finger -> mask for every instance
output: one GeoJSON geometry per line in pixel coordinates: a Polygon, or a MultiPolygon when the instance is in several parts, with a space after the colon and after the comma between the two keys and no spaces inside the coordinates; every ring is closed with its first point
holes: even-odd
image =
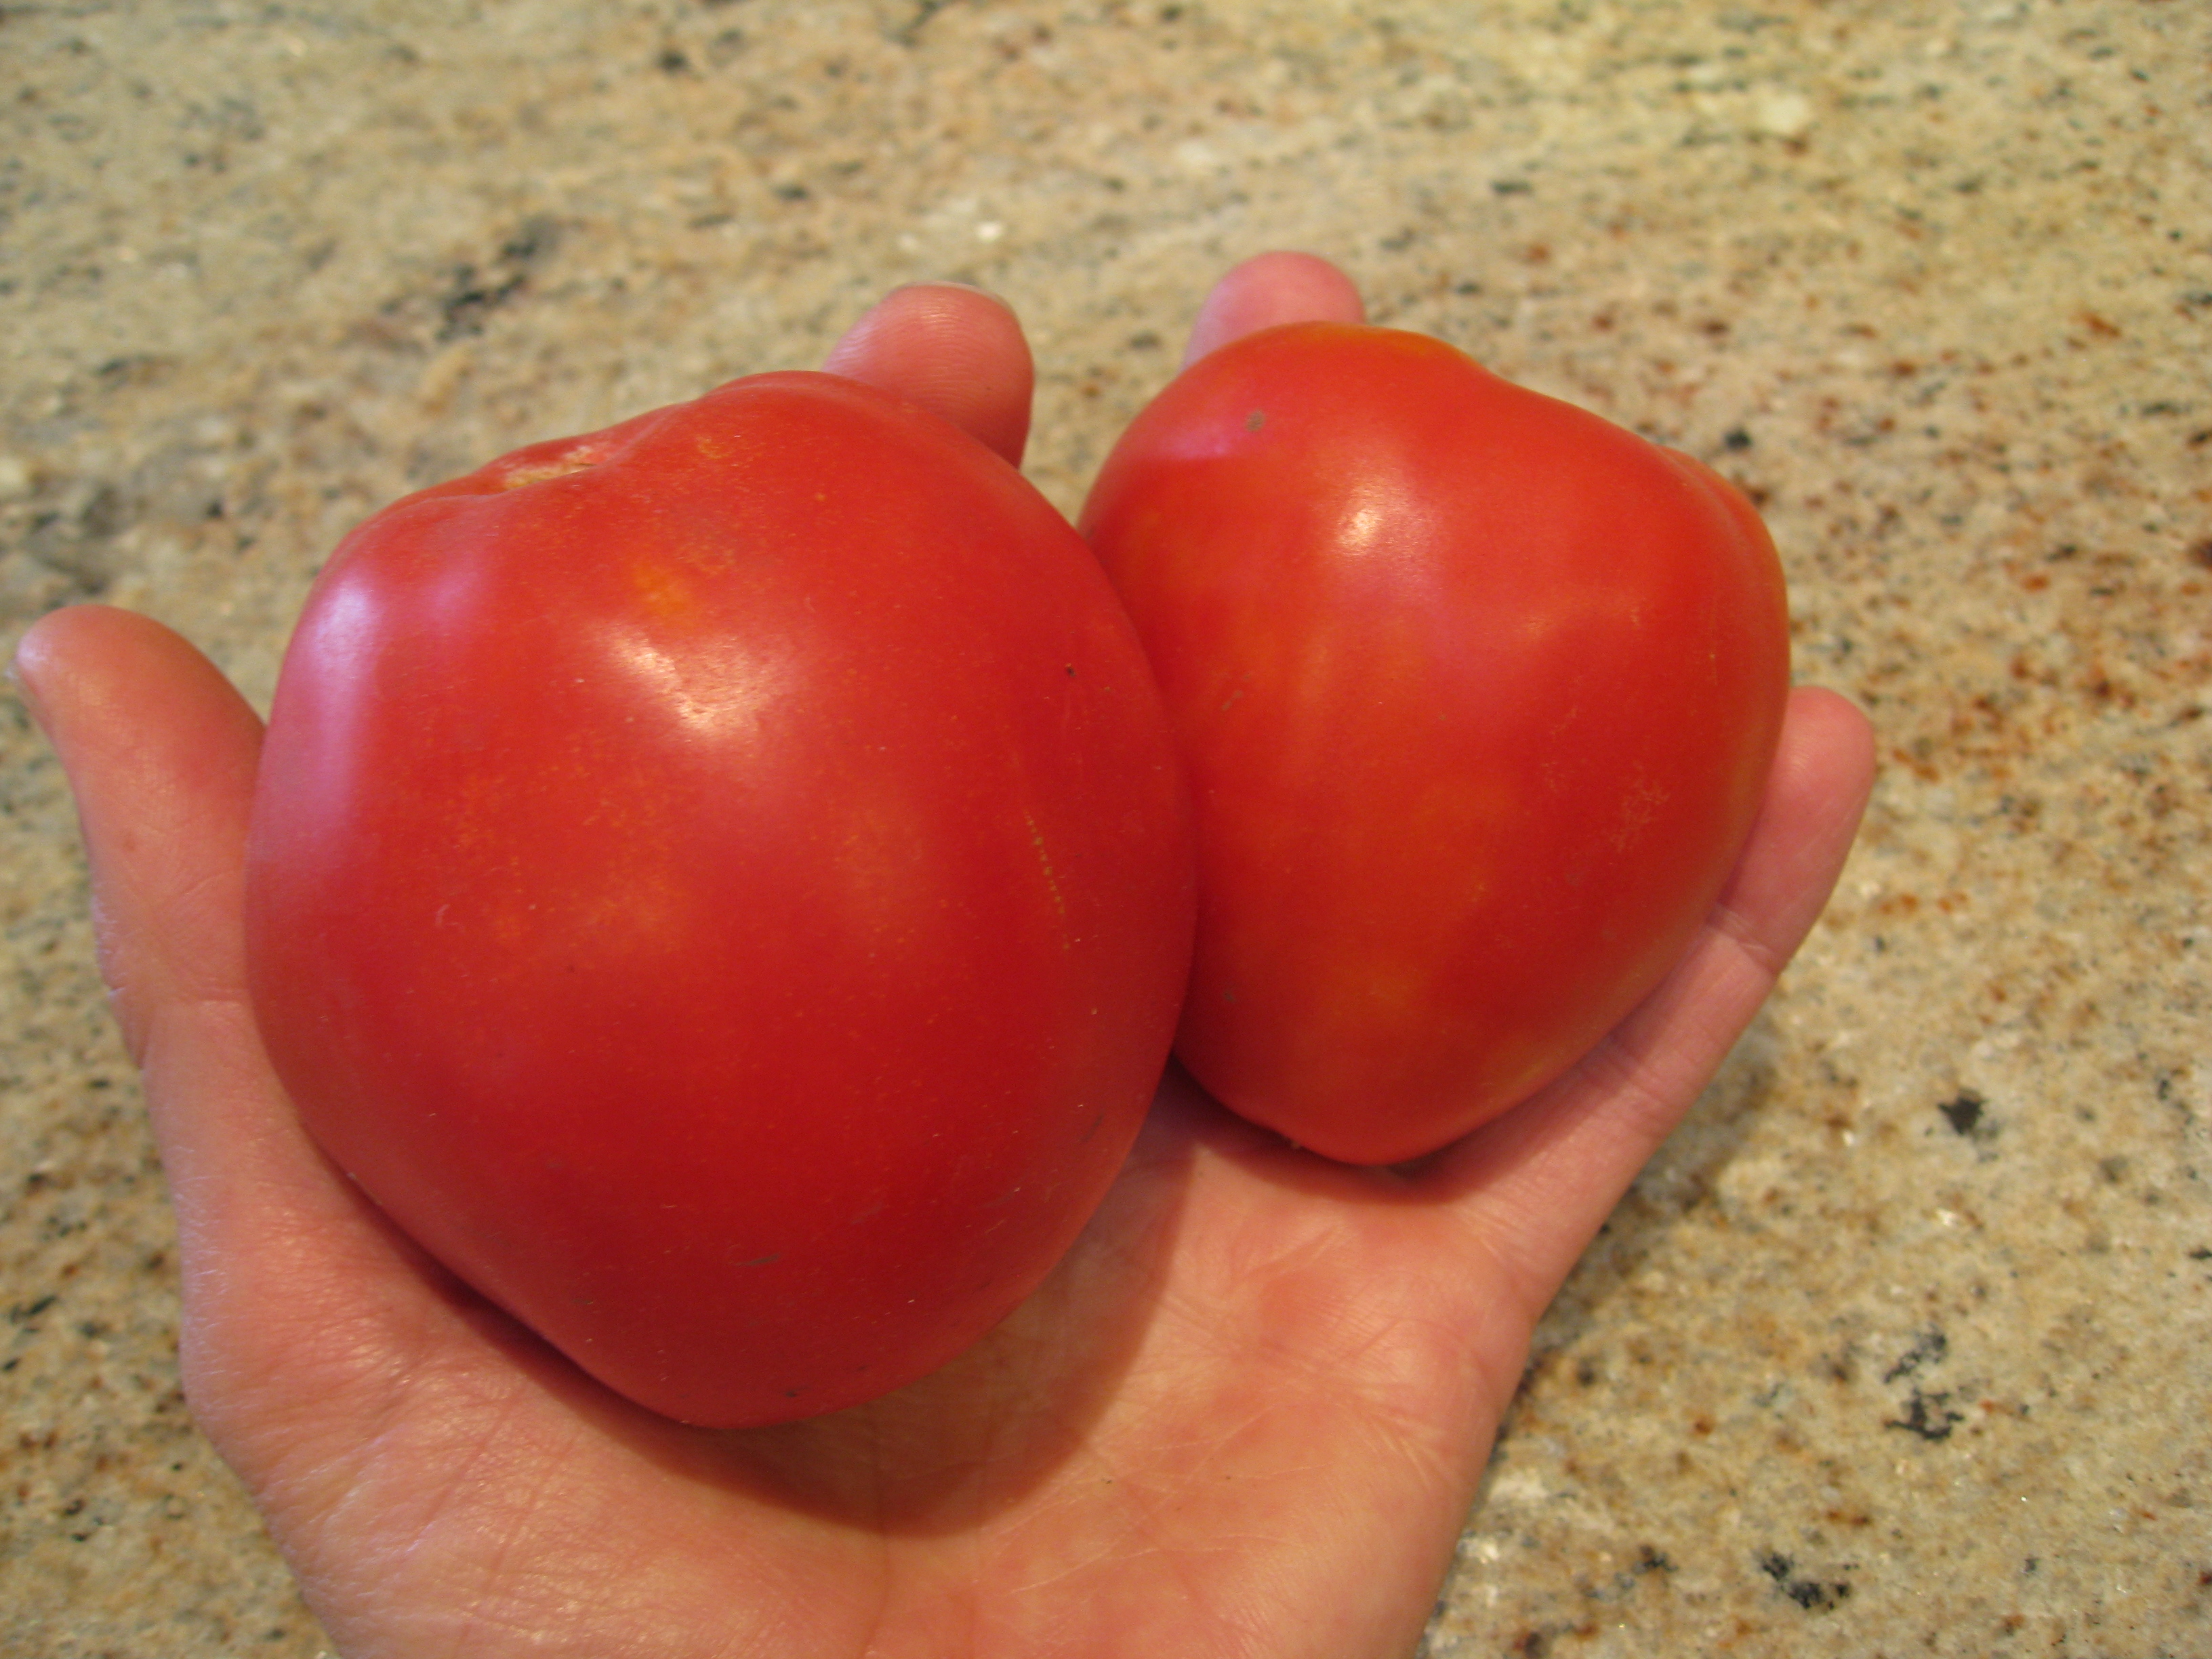
{"type": "Polygon", "coordinates": [[[1597,1049],[1549,1088],[1446,1153],[1430,1174],[1463,1190],[1465,1208],[1534,1320],[1656,1148],[1677,1125],[1751,1021],[1820,912],[1842,869],[1872,786],[1875,758],[1871,726],[1853,704],[1832,692],[1808,688],[1793,693],[1760,814],[1737,869],[1704,928],[1668,976],[1597,1049]]]}
{"type": "Polygon", "coordinates": [[[101,967],[130,1049],[143,1066],[164,1010],[174,1005],[234,999],[244,993],[242,941],[237,927],[247,814],[262,733],[259,719],[214,666],[175,634],[149,618],[103,605],[81,605],[50,614],[28,630],[18,647],[15,672],[30,708],[55,747],[74,793],[94,885],[101,967]]]}
{"type": "Polygon", "coordinates": [[[26,634],[16,655],[18,682],[61,760],[76,799],[93,880],[101,965],[129,1048],[146,1078],[149,1105],[181,1227],[193,1237],[243,1204],[239,1189],[328,1186],[271,1078],[248,1011],[242,924],[246,836],[263,729],[257,715],[215,666],[179,635],[147,617],[89,605],[50,614],[26,634]]]}
{"type": "Polygon", "coordinates": [[[996,296],[962,284],[933,283],[902,287],[887,295],[853,325],[824,361],[829,371],[904,397],[967,430],[1016,465],[1022,460],[1030,416],[1035,371],[1030,349],[1013,310],[996,296]]]}
{"type": "Polygon", "coordinates": [[[416,1286],[391,1231],[313,1149],[271,1073],[254,1024],[246,988],[242,917],[246,836],[263,729],[258,718],[214,665],[177,635],[151,619],[105,606],[82,606],[51,614],[26,634],[16,655],[16,678],[61,760],[76,798],[93,878],[101,963],[127,1042],[144,1076],[149,1113],[178,1223],[195,1408],[212,1431],[241,1406],[238,1389],[210,1382],[210,1371],[306,1382],[316,1344],[344,1346],[348,1297],[416,1286]]]}
{"type": "Polygon", "coordinates": [[[1232,269],[1218,282],[1200,307],[1183,357],[1187,365],[1231,340],[1267,326],[1297,321],[1363,322],[1365,310],[1354,283],[1334,264],[1316,256],[1296,252],[1272,252],[1250,258],[1232,269]]]}

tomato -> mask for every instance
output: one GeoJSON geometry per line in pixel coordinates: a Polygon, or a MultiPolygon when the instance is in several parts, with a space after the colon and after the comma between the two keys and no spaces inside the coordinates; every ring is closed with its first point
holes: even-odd
{"type": "Polygon", "coordinates": [[[605,1383],[669,1417],[723,1426],[795,1418],[873,1396],[925,1372],[969,1345],[1030,1291],[1070,1243],[1118,1170],[1164,1065],[1187,972],[1193,906],[1189,813],[1163,708],[1127,619],[1073,529],[1010,466],[950,425],[878,392],[823,374],[756,376],[596,434],[534,447],[387,508],[348,537],[315,587],[281,672],[251,824],[248,920],[252,996],[272,1060],[314,1139],[408,1235],[605,1383]]]}
{"type": "Polygon", "coordinates": [[[1191,781],[1199,828],[1200,935],[1177,1053],[1199,1081],[1233,1109],[1333,1158],[1371,1164],[1425,1155],[1507,1109],[1567,1068],[1655,986],[1706,915],[1747,837],[1776,744],[1789,672],[1785,590],[1773,546],[1751,507],[1708,470],[1568,404],[1510,385],[1439,341],[1386,328],[1308,323],[1262,331],[1200,359],[1139,416],[1103,466],[1079,522],[1135,619],[1169,703],[1191,781]]]}

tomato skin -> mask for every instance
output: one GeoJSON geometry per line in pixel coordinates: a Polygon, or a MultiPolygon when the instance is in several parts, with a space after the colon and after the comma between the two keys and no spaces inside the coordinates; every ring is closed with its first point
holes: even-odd
{"type": "Polygon", "coordinates": [[[1193,898],[1188,805],[1158,693],[1126,617],[1073,530],[1008,465],[953,428],[882,393],[823,374],[764,374],[590,436],[538,446],[390,507],[347,538],[312,595],[280,676],[251,825],[247,918],[251,990],[271,1059],[315,1139],[416,1242],[611,1388],[674,1419],[728,1427],[809,1415],[881,1394],[957,1354],[1025,1297],[1070,1243],[1121,1165],[1164,1064],[1187,970],[1193,898]]]}
{"type": "Polygon", "coordinates": [[[1079,522],[1135,619],[1175,719],[1199,818],[1200,933],[1177,1054],[1224,1104],[1332,1158],[1374,1164],[1425,1155],[1506,1109],[1571,1066],[1658,982],[1711,908],[1749,832],[1777,741],[1789,676],[1786,596],[1775,550],[1751,507],[1708,470],[1577,409],[1500,380],[1442,342],[1382,327],[1304,323],[1262,331],[1200,358],[1138,416],[1103,466],[1079,522]]]}

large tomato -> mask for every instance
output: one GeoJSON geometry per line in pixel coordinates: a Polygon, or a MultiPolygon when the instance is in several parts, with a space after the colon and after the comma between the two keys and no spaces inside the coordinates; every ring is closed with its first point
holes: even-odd
{"type": "Polygon", "coordinates": [[[282,670],[252,823],[247,922],[253,1002],[275,1065],[319,1145],[417,1242],[612,1388],[673,1418],[725,1426],[807,1415],[876,1395],[933,1368],[1001,1318],[1062,1253],[1116,1174],[1164,1064],[1187,971],[1193,900],[1188,812],[1163,708],[1128,621],[1073,530],[1008,465],[952,427],[884,394],[823,374],[766,374],[586,437],[534,447],[389,507],[347,538],[314,591],[282,670]]]}
{"type": "Polygon", "coordinates": [[[1200,924],[1178,1052],[1194,1074],[1230,1107],[1326,1155],[1364,1164],[1428,1152],[1514,1104],[1575,1061],[1653,987],[1710,909],[1747,835],[1775,748],[1788,680],[1785,588],[1772,544],[1749,505],[1707,469],[1568,404],[1510,385],[1437,340],[1382,328],[1308,323],[1261,331],[1200,359],[1140,414],[1108,459],[1080,523],[1132,612],[1170,703],[1191,780],[1199,826],[1200,924]]]}

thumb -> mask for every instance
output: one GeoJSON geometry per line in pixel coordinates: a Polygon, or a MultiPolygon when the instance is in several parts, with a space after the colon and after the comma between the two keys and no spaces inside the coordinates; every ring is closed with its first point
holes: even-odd
{"type": "Polygon", "coordinates": [[[288,1240],[361,1227],[360,1205],[313,1150],[272,1074],[255,1025],[246,988],[242,918],[246,831],[262,736],[261,720],[216,668],[181,637],[152,619],[110,607],[88,605],[49,614],[23,636],[13,667],[27,703],[56,749],[74,793],[91,870],[100,966],[127,1044],[144,1078],[149,1112],[178,1220],[188,1320],[251,1290],[254,1273],[232,1270],[294,1260],[288,1240]]]}
{"type": "Polygon", "coordinates": [[[57,750],[74,793],[94,881],[100,966],[132,1055],[143,1066],[167,1009],[242,999],[244,971],[240,916],[245,836],[263,727],[257,715],[215,666],[173,631],[149,618],[104,605],[80,605],[52,613],[38,622],[20,641],[13,669],[27,705],[57,750]]]}
{"type": "Polygon", "coordinates": [[[23,636],[13,667],[27,704],[57,750],[75,795],[91,870],[101,969],[129,1047],[144,1077],[147,1103],[179,1227],[185,1319],[182,1357],[196,1416],[252,1485],[272,1440],[301,1434],[300,1419],[345,1429],[347,1407],[385,1387],[378,1357],[390,1331],[419,1324],[427,1264],[316,1152],[273,1074],[258,1036],[246,987],[243,921],[246,845],[263,724],[216,667],[178,635],[146,617],[90,605],[48,615],[23,636]]]}

